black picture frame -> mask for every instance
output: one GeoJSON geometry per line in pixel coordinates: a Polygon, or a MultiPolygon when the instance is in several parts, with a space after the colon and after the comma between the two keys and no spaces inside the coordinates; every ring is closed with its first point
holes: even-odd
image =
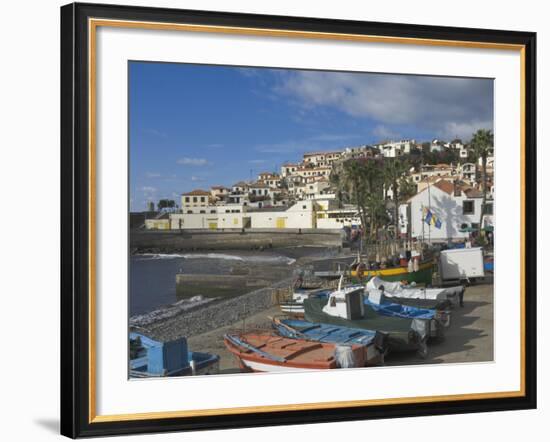
{"type": "Polygon", "coordinates": [[[433,415],[536,408],[536,180],[536,33],[526,32],[338,20],[140,7],[74,3],[61,7],[61,433],[70,438],[138,433],[231,428],[433,415]],[[366,35],[520,45],[524,46],[524,74],[525,88],[524,117],[525,171],[524,194],[525,246],[524,263],[525,319],[524,363],[525,373],[524,396],[467,400],[311,410],[283,411],[211,416],[90,422],[89,370],[89,263],[90,246],[88,234],[90,219],[89,157],[87,148],[89,135],[88,68],[88,20],[94,18],[170,23],[179,23],[264,29],[276,29],[325,33],[366,35]]]}

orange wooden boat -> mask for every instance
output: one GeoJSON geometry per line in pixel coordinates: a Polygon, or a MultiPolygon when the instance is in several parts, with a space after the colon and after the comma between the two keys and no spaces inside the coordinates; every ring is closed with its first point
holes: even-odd
{"type": "Polygon", "coordinates": [[[224,343],[228,350],[237,358],[240,367],[243,371],[266,372],[281,372],[360,367],[365,365],[365,356],[364,345],[342,345],[330,343],[324,343],[299,339],[284,338],[269,332],[251,332],[249,333],[233,333],[224,335],[224,343]]]}

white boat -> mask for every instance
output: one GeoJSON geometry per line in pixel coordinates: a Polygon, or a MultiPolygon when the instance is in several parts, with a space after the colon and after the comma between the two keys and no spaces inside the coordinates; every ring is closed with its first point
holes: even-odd
{"type": "Polygon", "coordinates": [[[461,285],[444,288],[424,288],[405,285],[400,282],[390,282],[378,277],[373,277],[368,282],[366,286],[366,291],[371,291],[383,289],[384,295],[388,298],[398,298],[402,300],[416,300],[439,301],[441,302],[448,301],[453,305],[460,305],[460,296],[464,293],[465,287],[461,285]]]}
{"type": "Polygon", "coordinates": [[[295,289],[292,295],[292,300],[284,301],[279,304],[281,312],[287,315],[298,317],[304,317],[304,306],[303,304],[305,299],[309,299],[311,297],[327,297],[331,290],[323,289],[307,290],[299,289],[295,289]]]}

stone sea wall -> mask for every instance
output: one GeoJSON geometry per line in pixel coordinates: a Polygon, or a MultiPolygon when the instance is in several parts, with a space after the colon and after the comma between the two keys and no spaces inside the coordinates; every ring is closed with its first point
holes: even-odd
{"type": "Polygon", "coordinates": [[[207,332],[237,322],[271,307],[273,303],[272,295],[275,289],[290,287],[293,279],[289,278],[265,288],[258,289],[240,296],[220,301],[214,301],[206,306],[202,306],[190,311],[186,311],[179,315],[147,325],[147,329],[134,329],[143,332],[155,339],[164,340],[171,340],[184,336],[189,337],[207,332]]]}

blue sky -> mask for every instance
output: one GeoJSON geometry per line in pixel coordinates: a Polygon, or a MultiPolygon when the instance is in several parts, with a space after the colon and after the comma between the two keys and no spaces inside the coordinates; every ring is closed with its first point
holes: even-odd
{"type": "Polygon", "coordinates": [[[130,154],[130,202],[132,211],[144,210],[148,200],[157,201],[162,198],[175,199],[179,205],[179,195],[184,192],[217,184],[229,186],[235,182],[254,178],[261,171],[277,171],[284,161],[299,161],[304,152],[373,143],[386,139],[414,138],[418,141],[436,138],[450,139],[456,136],[466,139],[478,128],[493,129],[493,81],[488,79],[471,79],[397,75],[232,67],[166,63],[131,62],[129,66],[130,154]]]}

